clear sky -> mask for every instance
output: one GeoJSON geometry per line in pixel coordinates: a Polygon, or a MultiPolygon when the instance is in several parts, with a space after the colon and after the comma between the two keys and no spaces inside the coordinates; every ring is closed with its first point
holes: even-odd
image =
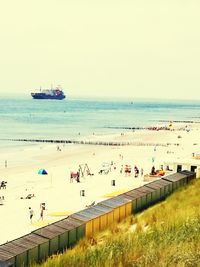
{"type": "Polygon", "coordinates": [[[200,98],[200,0],[90,0],[7,0],[1,2],[0,9],[0,71],[0,93],[12,93],[29,94],[33,90],[40,87],[48,87],[52,84],[61,84],[66,94],[73,96],[102,96],[129,97],[188,98],[200,98]]]}

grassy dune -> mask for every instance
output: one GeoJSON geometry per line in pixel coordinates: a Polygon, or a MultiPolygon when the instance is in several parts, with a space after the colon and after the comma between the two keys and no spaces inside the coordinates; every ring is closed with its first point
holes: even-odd
{"type": "Polygon", "coordinates": [[[178,191],[172,195],[165,201],[158,204],[141,213],[136,216],[132,216],[128,218],[122,223],[118,225],[114,225],[111,229],[97,235],[91,239],[83,239],[71,250],[66,251],[65,253],[54,256],[41,265],[34,265],[34,267],[80,267],[84,266],[91,267],[110,267],[108,266],[118,267],[125,266],[129,267],[162,266],[176,266],[181,267],[185,266],[192,267],[200,266],[200,179],[187,186],[178,191]]]}

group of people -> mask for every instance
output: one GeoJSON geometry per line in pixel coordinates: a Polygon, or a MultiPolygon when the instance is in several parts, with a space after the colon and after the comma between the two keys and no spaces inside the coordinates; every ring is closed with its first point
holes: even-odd
{"type": "Polygon", "coordinates": [[[7,181],[4,181],[4,180],[0,182],[0,189],[6,189],[7,181]]]}
{"type": "MultiPolygon", "coordinates": [[[[39,222],[39,220],[43,220],[44,213],[45,207],[45,203],[41,203],[40,206],[40,216],[38,220],[39,222]]],[[[34,216],[35,215],[34,211],[30,206],[29,208],[29,217],[32,224],[33,215],[34,216]]]]}
{"type": "Polygon", "coordinates": [[[91,173],[89,168],[87,164],[88,163],[79,165],[78,170],[75,172],[71,171],[70,174],[70,182],[73,182],[73,180],[76,180],[78,184],[80,181],[80,177],[85,177],[85,175],[89,176],[93,176],[94,174],[95,173],[91,173]]]}
{"type": "MultiPolygon", "coordinates": [[[[7,183],[7,181],[4,181],[4,180],[0,182],[0,191],[2,189],[6,189],[7,183]]],[[[4,196],[0,196],[0,205],[3,205],[5,200],[4,196]]]]}
{"type": "MultiPolygon", "coordinates": [[[[155,169],[155,166],[152,166],[151,170],[150,175],[155,176],[164,176],[165,175],[165,171],[163,170],[163,166],[160,166],[162,167],[158,170],[155,169]]],[[[169,167],[168,168],[169,170],[169,167]]]]}
{"type": "MultiPolygon", "coordinates": [[[[125,176],[129,175],[130,176],[132,172],[132,166],[130,165],[124,165],[126,166],[121,165],[120,174],[123,174],[124,171],[125,176]]],[[[135,165],[133,170],[134,172],[134,176],[136,179],[139,175],[139,168],[135,165]]],[[[141,176],[143,176],[143,170],[141,167],[141,176]]]]}

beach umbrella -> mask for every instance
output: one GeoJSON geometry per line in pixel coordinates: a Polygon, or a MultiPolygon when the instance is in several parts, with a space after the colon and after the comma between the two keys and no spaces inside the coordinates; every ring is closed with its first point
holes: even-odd
{"type": "Polygon", "coordinates": [[[47,175],[48,174],[46,170],[44,169],[40,169],[38,172],[38,174],[45,175],[47,175]]]}

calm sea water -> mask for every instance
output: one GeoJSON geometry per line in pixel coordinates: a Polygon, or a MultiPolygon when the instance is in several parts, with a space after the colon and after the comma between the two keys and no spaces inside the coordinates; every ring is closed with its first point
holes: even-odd
{"type": "MultiPolygon", "coordinates": [[[[81,138],[93,134],[107,134],[120,132],[123,130],[116,127],[139,127],[158,124],[162,121],[178,120],[177,121],[185,120],[200,121],[200,101],[181,101],[139,100],[137,99],[132,102],[129,100],[119,100],[103,99],[101,100],[73,98],[60,101],[54,100],[36,100],[29,98],[25,99],[17,97],[18,98],[0,98],[0,122],[1,124],[0,139],[9,138],[49,138],[72,139],[81,138]]],[[[0,141],[0,146],[4,146],[5,142],[0,141]]],[[[9,146],[8,142],[6,145],[9,146]]]]}

